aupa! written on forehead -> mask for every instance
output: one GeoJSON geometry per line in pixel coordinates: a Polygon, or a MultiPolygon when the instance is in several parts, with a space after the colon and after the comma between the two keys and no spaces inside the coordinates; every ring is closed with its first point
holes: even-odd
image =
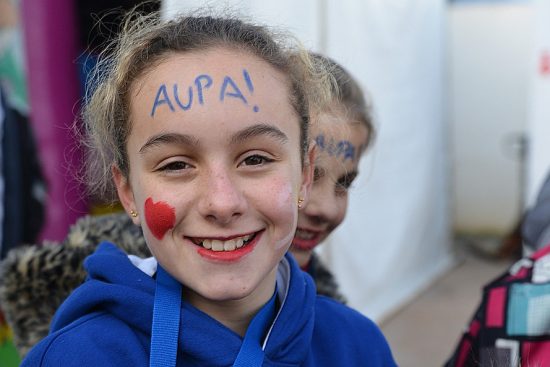
{"type": "Polygon", "coordinates": [[[184,80],[167,80],[155,86],[156,90],[154,99],[149,102],[150,106],[150,115],[153,119],[158,109],[165,109],[173,113],[180,112],[184,112],[197,107],[217,103],[223,103],[231,101],[241,103],[246,106],[256,113],[260,111],[260,106],[254,103],[254,82],[251,73],[244,63],[241,67],[226,70],[222,75],[213,76],[211,72],[207,70],[194,72],[184,80]]]}
{"type": "Polygon", "coordinates": [[[266,70],[258,70],[257,64],[266,69],[271,78],[279,80],[284,88],[283,92],[288,98],[289,105],[300,120],[299,111],[294,107],[289,77],[269,63],[252,53],[245,50],[222,47],[212,47],[205,50],[201,50],[185,52],[171,52],[166,54],[156,62],[148,67],[142,74],[134,80],[131,95],[133,99],[138,95],[145,84],[152,84],[147,87],[154,90],[154,97],[149,101],[145,101],[149,116],[154,119],[159,112],[182,113],[198,108],[207,108],[216,104],[237,103],[255,113],[261,110],[260,104],[255,101],[256,81],[265,77],[266,70]],[[174,57],[186,60],[188,55],[192,55],[192,66],[181,75],[177,70],[171,72],[171,76],[165,78],[159,82],[149,83],[148,78],[152,71],[163,64],[168,59],[174,57]],[[221,65],[222,73],[217,70],[203,68],[200,62],[201,55],[211,54],[213,53],[222,53],[231,57],[235,61],[225,66],[221,65]],[[246,56],[241,58],[239,54],[246,56]],[[249,62],[243,61],[248,58],[249,62]]]}

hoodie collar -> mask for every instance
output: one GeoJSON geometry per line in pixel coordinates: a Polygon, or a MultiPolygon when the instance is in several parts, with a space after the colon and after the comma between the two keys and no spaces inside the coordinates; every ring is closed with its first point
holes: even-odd
{"type": "MultiPolygon", "coordinates": [[[[102,243],[94,254],[86,259],[85,267],[88,272],[88,280],[72,294],[57,312],[52,325],[53,332],[81,317],[98,310],[111,314],[138,332],[150,336],[151,332],[155,287],[155,280],[134,265],[127,255],[110,243],[102,243]]],[[[314,323],[315,287],[312,278],[301,271],[291,255],[287,254],[279,263],[277,277],[277,297],[280,305],[276,315],[269,328],[262,346],[265,352],[264,365],[300,365],[307,357],[310,347],[314,323]]],[[[179,333],[178,360],[183,358],[190,366],[213,365],[232,365],[238,354],[243,340],[239,335],[187,302],[183,299],[179,333]]]]}

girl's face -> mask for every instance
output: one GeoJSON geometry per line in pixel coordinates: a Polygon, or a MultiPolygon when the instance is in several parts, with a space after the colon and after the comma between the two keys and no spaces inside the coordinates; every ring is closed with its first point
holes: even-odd
{"type": "Polygon", "coordinates": [[[327,238],[330,233],[344,220],[348,203],[348,190],[358,173],[358,166],[367,138],[367,129],[360,123],[349,123],[344,112],[334,114],[323,113],[318,116],[316,130],[312,135],[316,142],[317,157],[315,162],[314,181],[308,204],[299,212],[298,227],[292,243],[291,251],[302,268],[308,265],[314,248],[327,238]]]}
{"type": "Polygon", "coordinates": [[[308,164],[302,165],[300,155],[300,131],[298,118],[290,103],[288,82],[286,76],[262,60],[245,52],[218,47],[203,51],[170,54],[133,83],[131,91],[130,112],[131,130],[126,146],[129,159],[129,180],[115,167],[113,171],[120,198],[127,211],[134,210],[140,214],[134,221],[141,225],[148,245],[159,263],[185,286],[190,302],[198,306],[227,301],[268,299],[273,293],[277,264],[289,247],[296,228],[298,199],[307,197],[313,174],[308,164]]]}

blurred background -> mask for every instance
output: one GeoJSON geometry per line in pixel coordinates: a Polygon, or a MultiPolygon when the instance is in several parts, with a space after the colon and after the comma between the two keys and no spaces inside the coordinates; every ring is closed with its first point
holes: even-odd
{"type": "MultiPolygon", "coordinates": [[[[288,30],[296,35],[306,47],[334,58],[354,75],[370,98],[378,132],[375,144],[361,164],[359,177],[352,190],[347,218],[321,249],[321,255],[338,279],[350,305],[381,324],[401,366],[438,366],[449,356],[480,295],[480,287],[522,253],[516,229],[525,209],[532,203],[550,165],[550,1],[538,0],[302,0],[244,0],[240,1],[208,1],[208,6],[231,10],[277,28],[288,30]]],[[[2,139],[0,194],[1,255],[17,244],[63,239],[78,216],[112,210],[86,197],[74,173],[82,158],[70,129],[77,116],[84,93],[83,85],[98,53],[117,25],[107,16],[100,27],[94,24],[110,9],[128,9],[140,1],[0,0],[0,135],[2,139]]],[[[166,18],[205,5],[203,0],[166,0],[148,3],[146,7],[160,9],[166,18]]],[[[9,344],[9,332],[0,319],[0,366],[16,365],[9,344]]]]}

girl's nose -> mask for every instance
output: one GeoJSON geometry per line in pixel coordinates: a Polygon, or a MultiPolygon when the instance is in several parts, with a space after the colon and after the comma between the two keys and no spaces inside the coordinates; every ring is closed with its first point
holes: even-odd
{"type": "Polygon", "coordinates": [[[337,204],[335,193],[332,185],[314,185],[308,202],[306,206],[303,210],[304,214],[308,216],[313,221],[320,224],[333,221],[337,215],[337,204]]]}
{"type": "Polygon", "coordinates": [[[202,192],[199,205],[199,210],[202,216],[208,220],[217,222],[221,224],[227,224],[243,215],[247,206],[247,202],[237,179],[232,177],[226,170],[220,169],[210,171],[203,183],[202,192]]]}

